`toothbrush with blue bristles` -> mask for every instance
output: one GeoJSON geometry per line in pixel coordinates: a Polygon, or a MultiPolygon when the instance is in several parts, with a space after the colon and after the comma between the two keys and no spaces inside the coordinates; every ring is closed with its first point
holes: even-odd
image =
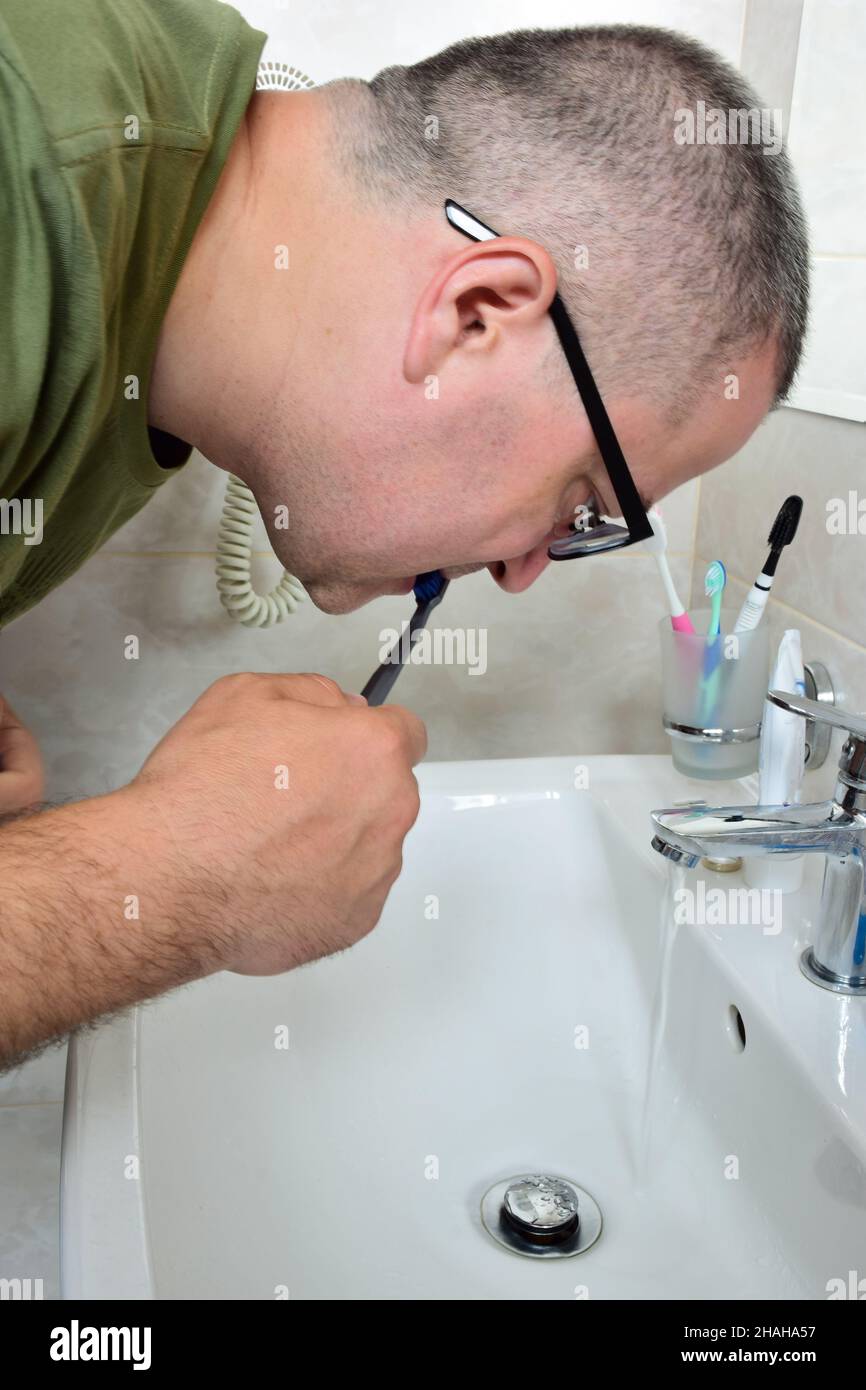
{"type": "Polygon", "coordinates": [[[721,645],[720,636],[720,626],[722,598],[726,583],[726,570],[721,560],[714,560],[706,571],[704,587],[706,596],[710,599],[711,611],[703,669],[703,721],[705,725],[711,717],[716,695],[721,645]]]}
{"type": "Polygon", "coordinates": [[[708,643],[712,642],[720,633],[720,620],[722,597],[726,583],[726,570],[721,560],[714,560],[706,571],[704,587],[706,596],[710,598],[711,604],[711,616],[707,634],[708,643]]]}
{"type": "Polygon", "coordinates": [[[404,665],[404,657],[410,652],[415,633],[423,629],[432,610],[442,599],[450,582],[438,570],[417,575],[413,590],[418,607],[409,622],[408,635],[404,633],[393,646],[385,662],[380,665],[360,692],[367,700],[369,706],[374,707],[383,704],[404,665]]]}

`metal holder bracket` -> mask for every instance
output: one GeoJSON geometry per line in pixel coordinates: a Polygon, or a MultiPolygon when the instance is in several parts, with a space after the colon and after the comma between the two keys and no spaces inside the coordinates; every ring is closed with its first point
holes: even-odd
{"type": "MultiPolygon", "coordinates": [[[[806,754],[805,767],[807,771],[814,771],[823,765],[829,753],[832,731],[831,726],[807,717],[805,738],[806,744],[806,754]]],[[[827,667],[820,661],[804,662],[805,684],[805,693],[807,698],[830,705],[835,705],[835,690],[827,667]]]]}

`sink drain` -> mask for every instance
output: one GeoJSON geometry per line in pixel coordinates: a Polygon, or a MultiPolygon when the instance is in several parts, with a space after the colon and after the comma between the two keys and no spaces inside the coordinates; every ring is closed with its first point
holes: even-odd
{"type": "Polygon", "coordinates": [[[585,1251],[598,1239],[602,1228],[601,1210],[590,1194],[570,1180],[546,1174],[523,1174],[498,1182],[487,1191],[481,1201],[481,1218],[486,1231],[500,1244],[517,1253],[536,1258],[569,1257],[585,1251]]]}

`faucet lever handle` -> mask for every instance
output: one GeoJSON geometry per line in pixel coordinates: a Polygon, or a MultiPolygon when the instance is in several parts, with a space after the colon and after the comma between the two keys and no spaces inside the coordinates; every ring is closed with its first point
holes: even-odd
{"type": "Polygon", "coordinates": [[[785,710],[800,714],[817,722],[843,730],[852,738],[866,741],[866,718],[845,711],[831,704],[818,702],[800,695],[780,690],[768,690],[768,700],[785,710]]]}

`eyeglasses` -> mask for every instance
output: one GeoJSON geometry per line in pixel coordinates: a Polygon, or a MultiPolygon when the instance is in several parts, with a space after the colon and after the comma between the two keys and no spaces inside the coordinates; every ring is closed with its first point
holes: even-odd
{"type": "MultiPolygon", "coordinates": [[[[564,560],[622,548],[649,539],[653,531],[582,349],[574,326],[559,295],[554,293],[549,312],[583,404],[623,518],[625,527],[603,519],[594,496],[581,508],[581,518],[572,523],[573,534],[556,541],[547,550],[552,560],[564,560]]],[[[450,198],[445,200],[446,218],[454,228],[475,241],[491,240],[499,235],[450,198]]]]}

